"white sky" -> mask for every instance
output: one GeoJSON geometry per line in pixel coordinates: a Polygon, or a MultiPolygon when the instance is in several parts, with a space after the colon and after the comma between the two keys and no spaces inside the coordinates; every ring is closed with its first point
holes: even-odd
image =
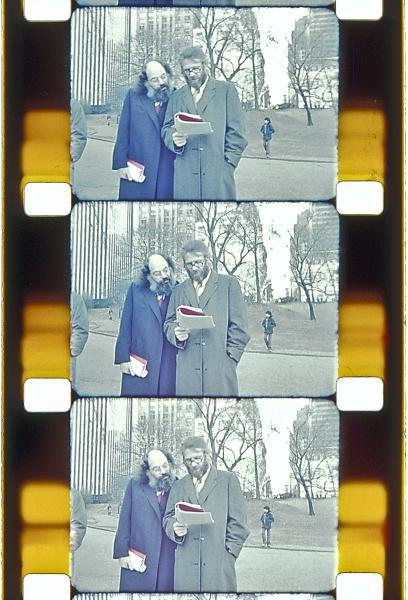
{"type": "Polygon", "coordinates": [[[297,411],[308,404],[310,400],[303,398],[298,399],[290,398],[275,398],[273,399],[258,399],[257,402],[261,418],[264,441],[267,449],[266,460],[266,472],[271,476],[271,485],[272,493],[276,494],[285,492],[285,487],[289,482],[290,469],[289,462],[289,433],[296,417],[297,411]],[[280,433],[271,433],[271,426],[276,427],[280,433]]]}
{"type": "Polygon", "coordinates": [[[304,8],[258,8],[254,10],[258,23],[261,39],[261,46],[265,61],[265,81],[269,86],[272,104],[282,103],[284,100],[283,96],[287,95],[288,87],[287,64],[287,47],[296,21],[308,13],[308,9],[304,8]],[[270,41],[271,36],[277,43],[270,41]]]}
{"type": "Polygon", "coordinates": [[[293,227],[296,222],[298,214],[309,208],[309,203],[303,202],[278,202],[273,203],[257,203],[259,211],[264,234],[264,242],[267,253],[267,261],[268,277],[270,278],[273,290],[273,295],[275,299],[286,295],[286,289],[290,287],[290,282],[289,259],[290,255],[289,246],[289,232],[293,232],[293,227]],[[272,225],[278,235],[269,236],[268,231],[272,225]]]}

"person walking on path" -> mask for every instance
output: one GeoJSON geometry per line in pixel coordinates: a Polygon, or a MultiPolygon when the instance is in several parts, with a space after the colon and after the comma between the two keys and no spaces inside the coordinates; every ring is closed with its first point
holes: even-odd
{"type": "Polygon", "coordinates": [[[270,532],[273,521],[274,523],[274,518],[271,511],[269,506],[264,506],[264,509],[260,519],[261,523],[261,529],[262,541],[263,547],[271,548],[270,541],[270,532]]]}
{"type": "Polygon", "coordinates": [[[270,158],[270,144],[272,136],[275,132],[269,117],[265,117],[264,122],[260,130],[262,134],[263,142],[263,146],[267,160],[270,158]]]}
{"type": "Polygon", "coordinates": [[[264,333],[264,341],[269,353],[271,350],[271,342],[274,329],[276,327],[276,323],[272,315],[271,311],[266,311],[264,320],[262,321],[262,325],[264,333]]]}

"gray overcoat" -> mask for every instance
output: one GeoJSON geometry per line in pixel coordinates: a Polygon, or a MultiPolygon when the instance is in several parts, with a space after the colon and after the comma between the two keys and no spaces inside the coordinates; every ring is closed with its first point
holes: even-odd
{"type": "Polygon", "coordinates": [[[236,592],[237,588],[235,568],[235,562],[249,534],[246,524],[246,510],[245,503],[237,476],[232,472],[216,470],[212,467],[203,488],[197,497],[191,476],[187,475],[174,483],[169,496],[163,522],[164,529],[171,540],[176,541],[174,592],[236,592]],[[200,504],[204,510],[211,512],[214,523],[200,526],[191,526],[184,538],[176,538],[173,529],[175,518],[175,503],[180,501],[200,504]]]}
{"type": "Polygon", "coordinates": [[[189,86],[185,85],[171,95],[164,120],[162,134],[165,145],[176,154],[174,166],[174,200],[235,200],[236,196],[234,173],[246,146],[244,113],[233,82],[219,81],[210,76],[202,97],[196,105],[189,86]],[[188,137],[187,144],[183,147],[176,147],[173,142],[172,135],[174,131],[174,115],[179,112],[184,112],[201,115],[204,119],[210,121],[214,132],[207,135],[193,135],[188,137]]]}
{"type": "Polygon", "coordinates": [[[164,329],[169,342],[177,347],[176,366],[176,395],[181,396],[222,396],[233,397],[238,395],[238,387],[236,367],[249,340],[248,328],[245,304],[238,280],[233,276],[219,274],[213,271],[198,302],[195,289],[190,279],[176,285],[170,298],[164,329]],[[181,305],[200,307],[208,315],[212,315],[215,325],[212,329],[191,330],[188,339],[184,342],[179,342],[175,336],[174,331],[176,324],[176,308],[181,305]]]}

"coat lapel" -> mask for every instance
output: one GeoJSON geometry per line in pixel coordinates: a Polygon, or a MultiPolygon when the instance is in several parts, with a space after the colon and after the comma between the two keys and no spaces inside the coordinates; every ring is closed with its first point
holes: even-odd
{"type": "Polygon", "coordinates": [[[187,84],[182,89],[183,93],[183,97],[184,103],[186,107],[186,112],[193,114],[197,114],[198,109],[193,98],[190,88],[187,84]]]}
{"type": "Polygon", "coordinates": [[[209,494],[213,491],[217,484],[217,473],[216,468],[210,467],[210,471],[203,487],[203,489],[199,492],[198,496],[199,504],[202,506],[208,498],[209,494]]]}
{"type": "Polygon", "coordinates": [[[212,99],[215,95],[215,81],[213,77],[209,77],[207,84],[205,88],[202,96],[197,105],[198,110],[200,115],[203,115],[208,104],[212,99]]]}
{"type": "Polygon", "coordinates": [[[145,94],[141,96],[140,96],[142,104],[146,112],[153,122],[155,126],[158,130],[160,130],[160,126],[158,116],[155,109],[154,104],[154,102],[145,94]]]}
{"type": "Polygon", "coordinates": [[[199,306],[200,308],[204,309],[207,304],[216,291],[218,287],[218,274],[212,271],[204,290],[201,296],[200,295],[199,306]]]}
{"type": "Polygon", "coordinates": [[[186,475],[184,479],[184,490],[189,502],[194,504],[198,504],[199,502],[193,482],[192,478],[190,475],[186,475]]]}
{"type": "Polygon", "coordinates": [[[143,491],[147,498],[154,511],[159,519],[160,521],[161,519],[160,508],[158,503],[156,491],[147,484],[142,486],[143,491]]]}
{"type": "Polygon", "coordinates": [[[153,293],[148,289],[144,289],[144,297],[146,302],[153,312],[157,318],[161,326],[162,326],[162,320],[159,305],[155,294],[153,293]]]}
{"type": "Polygon", "coordinates": [[[184,283],[184,295],[186,296],[188,305],[192,306],[193,307],[199,307],[199,305],[196,292],[193,284],[191,280],[187,279],[184,283]]]}

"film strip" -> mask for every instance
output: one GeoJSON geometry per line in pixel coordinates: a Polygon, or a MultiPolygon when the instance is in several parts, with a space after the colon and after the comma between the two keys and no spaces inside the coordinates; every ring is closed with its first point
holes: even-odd
{"type": "MultiPolygon", "coordinates": [[[[69,444],[71,395],[69,346],[70,234],[69,214],[71,209],[69,141],[70,137],[69,97],[70,7],[55,2],[53,7],[62,17],[52,16],[47,2],[25,2],[25,15],[46,5],[46,17],[27,21],[20,3],[6,2],[4,8],[5,123],[4,234],[4,355],[3,454],[4,596],[68,598],[76,593],[65,576],[69,574],[70,468],[69,444]]],[[[381,14],[367,4],[372,20],[365,20],[364,3],[360,5],[361,13],[347,19],[347,2],[336,4],[340,23],[340,91],[337,206],[340,216],[340,284],[337,404],[341,411],[337,590],[323,590],[333,598],[404,598],[403,555],[403,300],[403,174],[402,91],[403,3],[384,0],[381,14]]],[[[89,597],[104,597],[96,592],[89,597]]]]}

